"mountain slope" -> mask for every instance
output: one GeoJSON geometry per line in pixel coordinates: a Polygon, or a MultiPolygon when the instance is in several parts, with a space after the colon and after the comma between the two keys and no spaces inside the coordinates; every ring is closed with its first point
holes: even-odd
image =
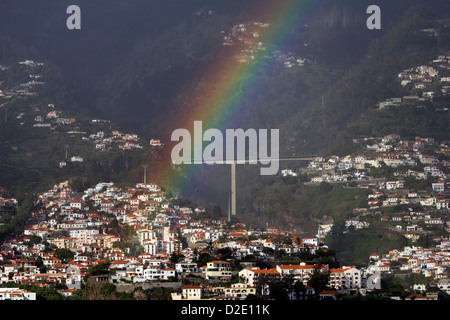
{"type": "MultiPolygon", "coordinates": [[[[98,117],[110,119],[127,130],[143,134],[146,138],[159,137],[166,143],[175,127],[174,117],[190,112],[186,108],[186,100],[198,91],[198,98],[202,98],[202,90],[215,84],[204,84],[203,74],[211,63],[222,63],[215,60],[223,49],[221,31],[230,29],[234,24],[261,18],[258,7],[266,4],[259,1],[155,1],[136,0],[127,2],[115,0],[105,3],[79,0],[78,4],[82,9],[82,31],[69,31],[65,26],[67,1],[4,0],[0,4],[0,62],[5,63],[29,58],[53,63],[59,67],[74,101],[65,101],[98,117]]],[[[282,49],[307,59],[311,62],[298,70],[272,68],[250,75],[258,79],[258,87],[255,94],[242,100],[245,107],[239,122],[240,127],[267,128],[281,128],[281,155],[325,154],[335,150],[352,150],[352,133],[361,134],[365,130],[359,123],[379,100],[397,94],[398,85],[394,84],[396,73],[406,68],[428,61],[442,50],[448,50],[448,34],[444,33],[437,37],[430,37],[417,31],[432,26],[448,12],[449,4],[441,1],[427,1],[425,7],[409,10],[424,1],[378,1],[382,11],[382,31],[370,31],[365,27],[366,9],[371,2],[351,0],[323,0],[315,2],[308,13],[288,30],[292,40],[282,49]]],[[[229,173],[228,168],[204,168],[196,177],[188,178],[191,186],[183,195],[226,207],[229,173]]],[[[242,181],[239,192],[244,198],[259,179],[253,169],[241,167],[239,171],[242,181]]],[[[301,17],[302,12],[294,13],[301,17]]]]}

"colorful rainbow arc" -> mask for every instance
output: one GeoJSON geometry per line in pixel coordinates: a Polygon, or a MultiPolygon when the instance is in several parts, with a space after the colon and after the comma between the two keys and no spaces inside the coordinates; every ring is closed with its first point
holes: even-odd
{"type": "MultiPolygon", "coordinates": [[[[222,130],[228,125],[233,124],[233,119],[237,119],[243,105],[243,98],[248,98],[258,87],[258,78],[253,76],[271,66],[266,59],[257,59],[251,63],[238,63],[235,58],[235,51],[225,47],[220,60],[211,65],[202,76],[202,80],[212,89],[199,101],[192,97],[192,101],[188,101],[185,105],[190,105],[192,109],[187,112],[183,117],[181,128],[192,129],[194,121],[202,121],[203,129],[216,128],[222,130]]],[[[259,13],[260,21],[270,25],[258,40],[275,48],[282,49],[289,43],[290,29],[296,27],[310,11],[313,0],[270,0],[261,2],[259,13]]],[[[189,181],[187,177],[195,172],[196,164],[188,165],[183,180],[178,171],[173,170],[171,161],[160,174],[164,182],[163,184],[173,190],[182,191],[184,187],[180,180],[189,181]]]]}

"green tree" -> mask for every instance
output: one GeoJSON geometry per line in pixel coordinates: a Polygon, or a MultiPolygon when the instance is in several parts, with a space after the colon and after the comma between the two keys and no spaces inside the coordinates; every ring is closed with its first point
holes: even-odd
{"type": "Polygon", "coordinates": [[[68,249],[67,249],[61,248],[63,249],[57,249],[55,252],[54,256],[59,259],[65,262],[66,263],[72,260],[73,260],[75,253],[68,249]]]}
{"type": "Polygon", "coordinates": [[[172,252],[172,254],[171,254],[169,259],[171,263],[178,263],[183,257],[184,259],[184,255],[175,253],[176,252],[172,252]]]}
{"type": "Polygon", "coordinates": [[[381,280],[381,287],[383,288],[387,295],[392,296],[398,296],[402,298],[406,297],[407,296],[407,292],[406,292],[403,284],[401,279],[393,275],[385,275],[381,280]]]}
{"type": "Polygon", "coordinates": [[[90,276],[103,275],[109,274],[110,262],[108,261],[104,262],[101,262],[96,265],[93,266],[87,270],[87,275],[85,278],[85,282],[87,282],[90,276]]]}
{"type": "Polygon", "coordinates": [[[199,267],[203,266],[207,264],[207,262],[215,260],[214,259],[214,257],[207,253],[203,252],[199,254],[197,258],[194,262],[196,262],[199,267]]]}
{"type": "Polygon", "coordinates": [[[105,284],[101,284],[99,288],[99,292],[107,299],[109,299],[118,292],[115,285],[111,283],[103,283],[105,284]]]}
{"type": "Polygon", "coordinates": [[[47,267],[44,265],[42,257],[39,256],[36,260],[36,267],[39,269],[40,273],[46,273],[47,271],[47,267]]]}
{"type": "Polygon", "coordinates": [[[29,237],[29,241],[30,245],[33,245],[41,243],[42,239],[41,237],[34,235],[30,235],[29,237]]]}
{"type": "Polygon", "coordinates": [[[320,291],[327,289],[329,278],[329,274],[321,271],[320,266],[316,266],[313,273],[307,283],[309,286],[313,287],[317,295],[320,291]]]}
{"type": "Polygon", "coordinates": [[[76,178],[72,180],[70,185],[73,191],[78,192],[82,192],[90,186],[90,184],[79,177],[76,178]]]}
{"type": "Polygon", "coordinates": [[[426,234],[424,235],[420,235],[419,239],[417,241],[417,245],[422,247],[424,248],[428,248],[433,245],[433,242],[432,237],[430,234],[426,234]]]}
{"type": "Polygon", "coordinates": [[[280,300],[288,300],[288,294],[286,286],[283,283],[279,282],[271,282],[269,285],[269,289],[270,291],[269,296],[271,299],[280,300]]]}
{"type": "Polygon", "coordinates": [[[302,300],[305,300],[306,291],[306,287],[303,283],[302,281],[296,281],[294,284],[293,289],[295,294],[298,300],[302,295],[302,300]]]}
{"type": "Polygon", "coordinates": [[[332,189],[333,191],[333,187],[330,183],[326,182],[321,182],[318,188],[319,188],[319,192],[323,194],[325,194],[331,191],[332,189]]]}

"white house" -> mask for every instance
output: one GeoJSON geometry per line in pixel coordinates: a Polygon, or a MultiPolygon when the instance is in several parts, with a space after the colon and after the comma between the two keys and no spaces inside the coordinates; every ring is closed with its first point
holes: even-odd
{"type": "Polygon", "coordinates": [[[171,294],[172,298],[172,300],[201,300],[202,296],[203,288],[200,286],[185,286],[182,288],[182,292],[181,294],[173,293],[171,294]]]}
{"type": "Polygon", "coordinates": [[[319,246],[319,239],[316,237],[309,236],[309,237],[302,238],[302,242],[306,245],[310,245],[319,246]]]}
{"type": "Polygon", "coordinates": [[[438,192],[444,192],[445,190],[445,182],[439,182],[435,183],[432,183],[432,187],[433,191],[438,192]]]}
{"type": "Polygon", "coordinates": [[[400,180],[398,181],[386,181],[385,186],[386,189],[388,190],[402,188],[404,187],[404,181],[400,180]]]}
{"type": "Polygon", "coordinates": [[[450,206],[449,207],[450,200],[448,199],[444,199],[440,200],[437,200],[436,203],[436,208],[440,210],[448,210],[450,206]]]}
{"type": "Polygon", "coordinates": [[[76,199],[75,199],[70,203],[70,207],[72,208],[81,210],[82,208],[82,202],[80,200],[76,199]]]}
{"type": "Polygon", "coordinates": [[[79,156],[72,156],[71,158],[71,162],[82,162],[84,161],[83,157],[79,156]]]}
{"type": "Polygon", "coordinates": [[[330,275],[329,282],[329,286],[334,288],[342,292],[350,292],[350,290],[358,290],[361,286],[361,271],[352,266],[350,267],[344,267],[337,269],[330,269],[329,273],[330,275]]]}
{"type": "Polygon", "coordinates": [[[36,300],[36,293],[30,292],[22,289],[16,288],[0,288],[0,300],[36,300]]]}

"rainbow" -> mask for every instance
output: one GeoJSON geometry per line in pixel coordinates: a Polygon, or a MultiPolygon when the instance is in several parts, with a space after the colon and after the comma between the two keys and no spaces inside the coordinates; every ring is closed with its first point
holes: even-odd
{"type": "MultiPolygon", "coordinates": [[[[272,64],[265,59],[256,59],[250,63],[241,63],[236,60],[236,51],[229,47],[224,47],[222,52],[212,65],[207,68],[202,76],[202,82],[208,84],[208,90],[199,101],[197,97],[185,102],[188,107],[177,128],[184,128],[192,131],[194,121],[202,121],[204,130],[211,128],[222,130],[233,127],[233,123],[238,119],[240,111],[244,108],[242,101],[252,95],[258,87],[259,78],[255,76],[260,71],[270,68],[272,64]]],[[[291,41],[289,37],[290,29],[296,26],[311,10],[313,0],[267,0],[261,2],[254,16],[258,18],[260,22],[270,25],[264,29],[257,41],[282,50],[291,41]]],[[[189,181],[189,176],[193,174],[199,165],[186,165],[182,174],[173,168],[170,159],[166,159],[167,165],[157,175],[162,184],[172,190],[182,191],[186,186],[181,181],[189,181]]]]}

